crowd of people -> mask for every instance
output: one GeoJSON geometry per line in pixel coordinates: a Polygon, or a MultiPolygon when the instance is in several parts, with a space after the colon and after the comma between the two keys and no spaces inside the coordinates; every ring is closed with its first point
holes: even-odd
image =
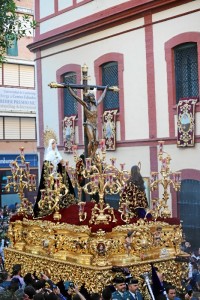
{"type": "Polygon", "coordinates": [[[61,281],[55,284],[46,274],[40,273],[39,275],[34,272],[33,274],[29,272],[22,277],[22,269],[20,264],[13,265],[12,274],[10,274],[4,269],[0,272],[0,299],[17,300],[30,300],[28,299],[38,300],[98,300],[102,299],[107,300],[111,299],[112,295],[111,289],[107,287],[102,291],[102,295],[98,293],[94,293],[90,294],[88,292],[84,287],[84,285],[81,286],[80,291],[77,285],[70,281],[61,281]],[[104,298],[100,298],[103,296],[104,294],[104,298]]]}
{"type": "MultiPolygon", "coordinates": [[[[177,295],[176,287],[171,284],[172,283],[164,281],[164,274],[157,269],[153,267],[152,274],[150,274],[151,280],[151,286],[146,289],[145,296],[144,294],[144,290],[139,290],[139,284],[138,279],[131,276],[131,274],[126,272],[126,277],[124,272],[120,275],[115,276],[111,285],[105,286],[101,292],[89,293],[83,284],[80,288],[71,281],[61,281],[56,283],[52,281],[50,275],[41,273],[39,274],[29,272],[22,277],[22,267],[19,263],[12,266],[12,273],[10,274],[4,269],[1,270],[0,275],[0,299],[19,300],[95,300],[141,300],[147,297],[146,293],[148,290],[149,295],[148,299],[157,300],[177,300],[181,299],[188,300],[199,300],[198,294],[186,287],[184,293],[177,295]],[[155,273],[159,282],[159,286],[155,281],[155,273]]],[[[145,279],[144,284],[145,286],[145,279]]]]}

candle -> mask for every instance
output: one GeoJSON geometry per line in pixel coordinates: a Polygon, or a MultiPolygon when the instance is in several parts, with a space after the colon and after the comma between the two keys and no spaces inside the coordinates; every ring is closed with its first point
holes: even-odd
{"type": "Polygon", "coordinates": [[[47,182],[47,186],[49,189],[50,185],[50,179],[48,177],[47,182]]]}
{"type": "Polygon", "coordinates": [[[113,175],[111,173],[109,176],[109,183],[112,184],[113,182],[113,175]]]}
{"type": "Polygon", "coordinates": [[[178,180],[179,184],[181,181],[181,172],[177,172],[178,180]]]}
{"type": "Polygon", "coordinates": [[[72,148],[73,154],[76,155],[77,149],[77,145],[73,145],[72,148]]]}
{"type": "Polygon", "coordinates": [[[103,152],[105,149],[105,139],[101,139],[99,144],[100,144],[101,151],[103,152]]]}
{"type": "Polygon", "coordinates": [[[98,186],[99,180],[99,175],[95,175],[94,178],[94,182],[96,186],[98,186]]]}
{"type": "Polygon", "coordinates": [[[45,194],[45,190],[41,189],[40,192],[41,190],[41,199],[44,200],[45,194]]]}
{"type": "Polygon", "coordinates": [[[36,175],[35,174],[31,175],[33,176],[33,185],[36,185],[36,175]]]}
{"type": "Polygon", "coordinates": [[[50,174],[53,173],[53,165],[51,165],[49,166],[50,174]]]}
{"type": "Polygon", "coordinates": [[[159,153],[160,155],[163,154],[163,149],[164,141],[158,141],[159,145],[159,153]]]}
{"type": "Polygon", "coordinates": [[[11,183],[12,176],[7,176],[7,183],[11,183]]]}
{"type": "Polygon", "coordinates": [[[32,186],[33,177],[31,173],[29,177],[30,179],[30,183],[32,186]]]}
{"type": "Polygon", "coordinates": [[[30,170],[30,162],[26,162],[25,164],[26,168],[26,171],[29,172],[30,170]]]}
{"type": "Polygon", "coordinates": [[[14,173],[15,173],[16,169],[16,165],[15,161],[12,161],[11,164],[11,172],[14,173]]]}
{"type": "Polygon", "coordinates": [[[165,158],[163,159],[162,160],[161,170],[163,171],[166,171],[167,166],[167,162],[165,158]]]}
{"type": "Polygon", "coordinates": [[[173,175],[175,183],[180,183],[181,181],[181,172],[175,172],[173,175]]]}
{"type": "Polygon", "coordinates": [[[124,170],[125,163],[120,163],[121,169],[121,171],[125,171],[124,170]]]}
{"type": "Polygon", "coordinates": [[[22,156],[24,153],[24,147],[20,147],[19,149],[21,153],[22,156]]]}
{"type": "Polygon", "coordinates": [[[126,203],[123,203],[123,209],[122,207],[123,211],[123,214],[126,214],[128,212],[128,208],[126,203]]]}
{"type": "Polygon", "coordinates": [[[28,184],[30,184],[31,173],[30,175],[29,173],[28,178],[28,184]]]}
{"type": "Polygon", "coordinates": [[[109,182],[109,174],[106,174],[106,182],[109,182]]]}
{"type": "Polygon", "coordinates": [[[115,164],[116,158],[112,158],[110,160],[113,167],[115,164]]]}
{"type": "Polygon", "coordinates": [[[84,202],[80,202],[78,203],[79,207],[79,212],[82,213],[84,212],[84,208],[86,203],[84,202]]]}
{"type": "Polygon", "coordinates": [[[157,172],[152,172],[151,175],[152,176],[151,181],[153,182],[157,180],[158,179],[158,175],[157,172]]]}
{"type": "Polygon", "coordinates": [[[86,158],[85,162],[86,160],[86,170],[89,171],[90,171],[91,165],[91,158],[86,158]]]}

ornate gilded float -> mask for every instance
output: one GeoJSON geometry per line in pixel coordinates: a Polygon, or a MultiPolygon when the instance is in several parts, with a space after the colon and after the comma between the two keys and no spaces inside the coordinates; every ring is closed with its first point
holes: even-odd
{"type": "MultiPolygon", "coordinates": [[[[30,271],[38,273],[47,271],[54,281],[65,280],[71,280],[79,284],[84,284],[89,291],[100,291],[106,285],[111,284],[114,276],[122,271],[127,266],[131,274],[138,278],[141,285],[143,280],[140,276],[146,272],[150,272],[152,263],[165,273],[165,278],[180,288],[180,277],[185,277],[187,270],[187,264],[179,259],[186,257],[179,248],[182,241],[182,229],[179,220],[170,218],[167,205],[168,195],[167,188],[172,184],[176,190],[180,187],[180,174],[174,173],[174,180],[170,177],[171,173],[169,166],[170,161],[169,156],[163,159],[162,143],[160,143],[159,158],[162,162],[161,175],[164,179],[158,180],[158,174],[152,173],[151,189],[157,188],[159,183],[164,187],[163,199],[153,200],[154,205],[145,219],[139,219],[129,212],[129,203],[123,203],[118,212],[103,202],[105,193],[119,193],[127,177],[127,173],[122,165],[120,171],[115,167],[115,159],[111,159],[111,164],[106,166],[104,146],[102,141],[102,154],[97,154],[92,164],[90,157],[86,162],[86,167],[80,166],[75,147],[74,154],[77,169],[70,168],[67,164],[68,171],[72,176],[72,182],[78,188],[79,202],[61,209],[57,204],[52,209],[50,214],[34,219],[30,210],[26,210],[24,200],[18,214],[11,218],[8,234],[11,242],[11,247],[5,249],[6,267],[11,270],[12,265],[18,263],[22,264],[24,273],[30,271]],[[82,203],[81,198],[82,189],[89,194],[99,194],[99,203],[91,202],[82,203]],[[80,175],[89,180],[84,186],[79,183],[80,175]],[[129,239],[129,249],[127,249],[127,235],[129,239]]],[[[60,190],[60,178],[54,187],[60,190]]],[[[47,184],[47,195],[50,191],[51,186],[47,184]]],[[[58,198],[60,193],[54,192],[58,198]]],[[[8,184],[12,181],[10,177],[8,184]]]]}

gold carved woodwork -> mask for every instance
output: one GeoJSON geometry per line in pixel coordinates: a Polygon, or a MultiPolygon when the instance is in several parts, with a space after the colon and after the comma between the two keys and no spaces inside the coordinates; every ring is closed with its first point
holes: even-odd
{"type": "Polygon", "coordinates": [[[134,224],[113,227],[112,232],[105,232],[100,229],[96,233],[91,232],[90,226],[82,226],[72,225],[65,223],[54,223],[49,221],[33,220],[24,219],[20,221],[11,222],[8,233],[11,243],[13,249],[22,251],[28,253],[39,255],[48,256],[53,258],[89,266],[94,266],[127,265],[131,263],[162,258],[172,258],[181,254],[180,245],[182,238],[182,230],[181,225],[170,225],[165,222],[150,222],[140,219],[134,224]],[[130,253],[126,253],[125,241],[128,231],[133,231],[130,253]]]}
{"type": "MultiPolygon", "coordinates": [[[[121,275],[121,273],[113,272],[111,266],[87,266],[58,259],[53,258],[48,256],[44,256],[27,253],[11,248],[5,248],[5,253],[6,269],[11,272],[13,264],[22,264],[22,276],[28,272],[32,273],[36,270],[36,275],[40,276],[40,272],[48,273],[51,279],[56,283],[62,279],[65,280],[69,280],[75,282],[79,286],[84,283],[89,292],[101,292],[104,287],[112,283],[113,278],[117,275],[121,275]]],[[[154,266],[158,267],[160,271],[164,273],[165,277],[165,280],[170,282],[180,290],[181,288],[180,278],[185,278],[188,271],[187,263],[181,262],[177,263],[173,258],[160,259],[154,260],[154,266]]],[[[145,299],[148,299],[148,294],[145,289],[143,281],[139,276],[146,272],[151,272],[151,268],[150,261],[141,261],[130,264],[129,267],[131,274],[139,280],[139,285],[141,290],[145,296],[145,299]]]]}

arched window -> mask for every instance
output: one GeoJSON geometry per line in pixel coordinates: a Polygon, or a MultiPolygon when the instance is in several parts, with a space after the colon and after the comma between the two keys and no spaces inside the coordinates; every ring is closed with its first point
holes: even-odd
{"type": "MultiPolygon", "coordinates": [[[[69,92],[67,88],[64,88],[64,116],[78,115],[78,104],[77,102],[72,96],[69,92]]],[[[75,84],[76,82],[76,73],[74,72],[68,72],[63,75],[63,82],[66,83],[70,83],[75,84]]]]}
{"type": "MultiPolygon", "coordinates": [[[[102,67],[102,84],[106,86],[106,85],[113,86],[119,86],[118,77],[118,62],[114,61],[103,64],[101,67],[102,67]]],[[[118,109],[119,112],[119,93],[113,93],[112,91],[108,91],[105,98],[104,99],[103,104],[104,110],[114,109],[118,109]]]]}
{"type": "Polygon", "coordinates": [[[187,43],[181,44],[175,47],[174,48],[174,56],[175,74],[176,96],[176,102],[177,104],[180,98],[198,97],[199,93],[198,80],[198,62],[197,47],[197,43],[191,43],[187,43]]]}
{"type": "Polygon", "coordinates": [[[183,222],[183,231],[186,235],[186,239],[188,239],[194,248],[195,247],[199,247],[199,239],[200,221],[199,217],[200,213],[200,203],[199,199],[200,187],[200,181],[191,179],[185,179],[181,181],[181,189],[179,193],[178,194],[178,200],[177,202],[179,210],[179,216],[180,218],[183,222]]]}

